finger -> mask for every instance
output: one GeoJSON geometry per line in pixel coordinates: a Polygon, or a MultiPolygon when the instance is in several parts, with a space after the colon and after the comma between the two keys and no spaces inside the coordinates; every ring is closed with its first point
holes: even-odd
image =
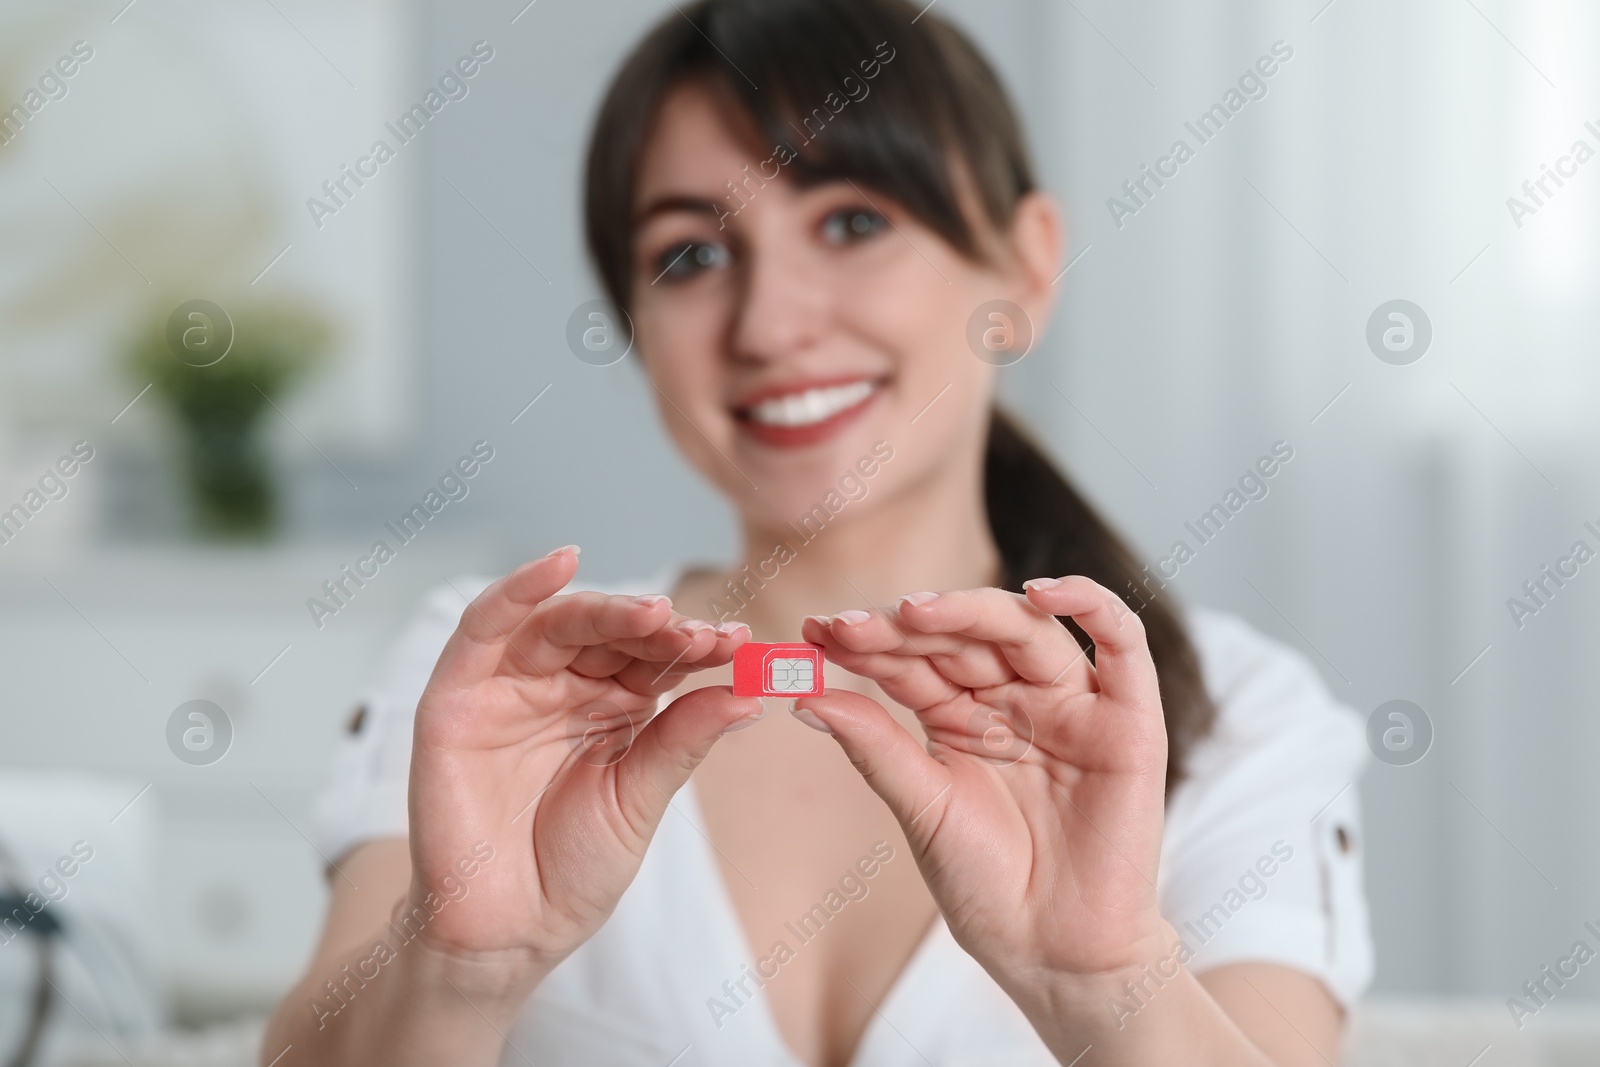
{"type": "Polygon", "coordinates": [[[701,668],[720,666],[731,662],[738,648],[752,638],[752,629],[747,623],[735,621],[726,621],[715,625],[715,629],[718,635],[718,640],[712,651],[703,656],[696,665],[701,668]]]}
{"type": "Polygon", "coordinates": [[[760,697],[735,697],[730,686],[714,686],[696,689],[677,699],[649,721],[616,765],[616,792],[619,809],[640,836],[648,837],[655,830],[670,800],[712,748],[717,739],[736,723],[761,715],[764,706],[760,697]]]}
{"type": "MultiPolygon", "coordinates": [[[[526,618],[508,637],[507,645],[513,654],[504,661],[512,668],[545,677],[569,666],[584,648],[609,643],[643,640],[668,627],[675,616],[668,598],[660,594],[629,596],[583,591],[551,599],[526,618]]],[[[668,660],[680,649],[669,635],[658,647],[668,649],[661,655],[668,660]]]]}
{"type": "Polygon", "coordinates": [[[859,652],[844,642],[844,635],[836,636],[822,616],[808,616],[802,623],[801,635],[804,640],[821,645],[827,658],[851,673],[874,680],[891,699],[914,711],[920,711],[955,698],[965,691],[965,687],[947,678],[933,662],[921,656],[896,652],[859,652]]]}
{"type": "Polygon", "coordinates": [[[697,672],[724,665],[733,659],[734,651],[750,637],[749,627],[741,623],[733,625],[727,633],[716,629],[714,642],[708,651],[699,652],[699,642],[686,654],[665,664],[656,661],[634,660],[615,675],[616,681],[633,691],[647,695],[657,695],[668,692],[675,688],[687,677],[697,672]]]}
{"type": "Polygon", "coordinates": [[[822,695],[797,698],[793,704],[797,718],[804,711],[826,726],[857,770],[895,815],[913,846],[920,849],[931,838],[950,799],[951,776],[948,768],[931,757],[920,743],[876,701],[864,695],[842,690],[828,690],[822,695]]]}
{"type": "Polygon", "coordinates": [[[651,661],[659,667],[692,655],[697,656],[714,647],[717,641],[716,631],[708,622],[670,615],[668,622],[653,632],[640,637],[624,637],[581,648],[569,664],[569,669],[589,677],[609,677],[636,660],[651,661]],[[706,638],[697,641],[703,633],[706,638]]]}
{"type": "Polygon", "coordinates": [[[919,643],[923,635],[957,634],[995,646],[1019,676],[1031,682],[1047,684],[1062,678],[1067,670],[1090,666],[1072,635],[1049,613],[1029,601],[1027,597],[992,587],[932,594],[921,593],[902,598],[897,607],[902,624],[911,629],[906,639],[919,643]]]}
{"type": "Polygon", "coordinates": [[[830,616],[817,616],[832,633],[853,650],[865,652],[887,652],[911,656],[970,656],[981,652],[984,661],[996,663],[1004,667],[1006,677],[1013,677],[1015,673],[998,653],[959,633],[925,633],[907,625],[899,609],[879,609],[871,611],[853,609],[830,616]]]}
{"type": "Polygon", "coordinates": [[[435,668],[433,679],[451,687],[462,687],[492,675],[504,656],[513,632],[542,604],[567,584],[577,569],[577,546],[566,546],[540,559],[525,563],[504,577],[492,583],[467,605],[435,668]]]}
{"type": "Polygon", "coordinates": [[[831,617],[827,623],[829,632],[845,647],[861,652],[884,652],[895,656],[926,658],[938,672],[956,684],[970,688],[998,685],[1015,680],[1019,675],[997,646],[959,634],[930,634],[917,632],[896,622],[893,612],[851,610],[831,617]]]}
{"type": "Polygon", "coordinates": [[[714,627],[704,620],[684,619],[642,639],[621,640],[582,649],[568,666],[573,672],[594,678],[612,677],[635,692],[652,695],[668,691],[690,673],[723,665],[730,661],[738,647],[751,637],[749,627],[742,623],[724,623],[714,627]]]}
{"type": "Polygon", "coordinates": [[[1142,619],[1115,594],[1085,576],[1068,576],[1060,579],[1042,578],[1025,583],[1028,599],[1042,610],[1052,614],[1070,616],[1093,641],[1095,648],[1095,671],[1100,689],[1114,700],[1135,704],[1150,700],[1159,708],[1159,684],[1142,619]]]}
{"type": "Polygon", "coordinates": [[[960,633],[924,633],[906,626],[895,608],[884,611],[842,611],[825,622],[837,642],[855,651],[883,651],[891,656],[924,657],[942,677],[968,689],[983,689],[1016,681],[1021,676],[998,645],[960,633]]]}
{"type": "Polygon", "coordinates": [[[644,638],[672,625],[679,617],[673,612],[670,599],[660,593],[631,596],[584,591],[559,598],[544,606],[520,628],[528,634],[549,645],[574,649],[622,640],[644,638]]]}
{"type": "MultiPolygon", "coordinates": [[[[731,661],[736,649],[751,638],[751,629],[747,623],[730,621],[714,624],[704,619],[685,617],[674,623],[675,627],[689,633],[705,631],[713,635],[711,644],[707,650],[701,652],[698,643],[692,653],[681,657],[685,663],[692,662],[697,669],[723,665],[731,661]]],[[[669,662],[680,657],[674,656],[669,662]]]]}
{"type": "Polygon", "coordinates": [[[731,659],[734,652],[750,635],[749,626],[743,623],[713,624],[703,619],[675,616],[673,621],[655,633],[639,639],[620,639],[587,649],[581,655],[612,656],[620,652],[624,657],[661,663],[670,663],[681,659],[698,661],[701,666],[714,666],[731,659]],[[705,634],[707,640],[685,643],[679,635],[692,638],[705,634]]]}

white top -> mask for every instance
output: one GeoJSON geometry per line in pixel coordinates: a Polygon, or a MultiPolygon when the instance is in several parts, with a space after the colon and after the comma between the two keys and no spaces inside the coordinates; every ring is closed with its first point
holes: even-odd
{"type": "MultiPolygon", "coordinates": [[[[1195,953],[1192,972],[1245,960],[1280,964],[1314,975],[1347,1009],[1360,997],[1372,977],[1373,955],[1362,878],[1360,817],[1355,783],[1368,755],[1362,718],[1334,700],[1304,656],[1228,614],[1188,607],[1185,616],[1207,687],[1220,710],[1216,727],[1191,753],[1188,776],[1169,799],[1157,887],[1161,911],[1195,953]]],[[[797,1067],[761,992],[728,1016],[724,981],[738,981],[756,962],[712,854],[692,781],[674,799],[635,879],[604,926],[543,981],[511,1031],[502,1063],[634,1067],[797,1067]]],[[[387,655],[363,696],[366,712],[360,730],[342,741],[331,781],[316,804],[314,838],[323,855],[336,858],[362,840],[406,836],[408,775],[414,710],[434,664],[466,605],[489,581],[462,578],[431,593],[387,655]]],[[[1021,1013],[937,918],[867,1027],[853,1062],[861,1067],[954,1067],[1002,1062],[1012,1067],[1055,1063],[1021,1013]]],[[[615,594],[671,591],[682,569],[675,567],[644,581],[599,587],[615,594]]]]}

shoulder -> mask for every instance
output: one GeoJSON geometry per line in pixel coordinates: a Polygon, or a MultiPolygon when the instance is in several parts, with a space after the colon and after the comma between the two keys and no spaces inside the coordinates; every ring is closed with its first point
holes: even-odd
{"type": "Polygon", "coordinates": [[[1190,752],[1186,776],[1169,798],[1158,887],[1164,913],[1196,953],[1196,971],[1248,959],[1282,964],[1317,976],[1343,1005],[1352,1004],[1371,980],[1373,961],[1362,869],[1363,844],[1358,783],[1368,758],[1363,717],[1334,693],[1306,654],[1264,634],[1234,614],[1188,606],[1183,615],[1218,715],[1212,731],[1190,752]]]}
{"type": "Polygon", "coordinates": [[[1187,607],[1184,612],[1187,629],[1199,659],[1204,683],[1218,710],[1214,730],[1194,748],[1185,785],[1194,784],[1193,792],[1203,792],[1231,767],[1253,758],[1279,760],[1286,773],[1294,763],[1310,760],[1332,775],[1359,775],[1367,757],[1362,720],[1357,712],[1336,697],[1312,662],[1299,650],[1266,635],[1236,615],[1201,607],[1187,607]]]}
{"type": "Polygon", "coordinates": [[[1303,697],[1314,691],[1326,696],[1327,690],[1317,669],[1301,651],[1263,633],[1237,615],[1201,606],[1186,606],[1183,611],[1189,634],[1200,657],[1208,690],[1219,704],[1250,702],[1269,696],[1303,697]]]}

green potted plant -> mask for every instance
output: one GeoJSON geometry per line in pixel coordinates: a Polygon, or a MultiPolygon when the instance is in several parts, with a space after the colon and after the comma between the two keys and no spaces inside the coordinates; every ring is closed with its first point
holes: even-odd
{"type": "Polygon", "coordinates": [[[148,383],[177,423],[183,473],[189,492],[195,526],[205,537],[262,540],[271,534],[278,521],[278,498],[272,465],[263,438],[263,415],[323,360],[334,334],[326,316],[309,303],[279,299],[236,304],[227,310],[205,300],[165,303],[137,332],[126,353],[129,372],[141,383],[148,383]]]}

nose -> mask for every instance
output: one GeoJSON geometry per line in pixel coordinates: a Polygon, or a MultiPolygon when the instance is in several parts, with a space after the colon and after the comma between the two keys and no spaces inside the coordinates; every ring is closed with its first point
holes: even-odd
{"type": "Polygon", "coordinates": [[[807,256],[792,235],[780,240],[773,235],[752,234],[746,249],[731,343],[734,359],[759,362],[774,362],[801,352],[817,344],[826,331],[830,302],[827,276],[821,264],[807,256]]]}

